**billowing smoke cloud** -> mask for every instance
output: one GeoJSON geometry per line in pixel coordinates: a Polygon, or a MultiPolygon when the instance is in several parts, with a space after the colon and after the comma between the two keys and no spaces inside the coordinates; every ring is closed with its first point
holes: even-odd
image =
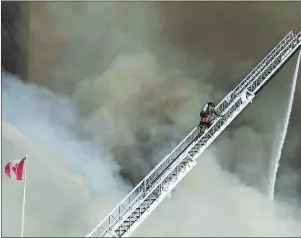
{"type": "MultiPolygon", "coordinates": [[[[235,7],[231,5],[211,3],[150,3],[146,2],[134,3],[129,2],[99,3],[49,3],[34,6],[32,10],[33,19],[38,19],[31,24],[35,30],[34,39],[37,43],[32,55],[30,81],[45,86],[74,103],[74,114],[79,114],[77,124],[70,129],[79,139],[100,147],[111,163],[117,162],[120,167],[120,173],[133,184],[137,183],[164,155],[196,125],[200,108],[209,99],[217,101],[237,84],[254,63],[264,55],[298,20],[297,6],[285,7],[275,3],[274,7],[258,5],[251,7],[245,3],[236,3],[235,7]],[[290,13],[286,24],[279,26],[284,17],[277,17],[277,13],[290,13]],[[269,21],[265,21],[265,14],[269,14],[269,21]]],[[[278,115],[285,112],[285,102],[281,99],[288,96],[289,86],[282,78],[291,78],[292,70],[287,69],[275,79],[271,85],[260,96],[227,131],[216,144],[216,155],[222,168],[232,171],[245,183],[253,186],[263,192],[267,192],[268,170],[276,134],[275,129],[283,119],[278,115]],[[265,118],[267,107],[269,120],[265,118]]],[[[186,183],[183,196],[178,202],[172,201],[180,209],[172,211],[178,214],[179,210],[188,208],[185,203],[186,191],[197,194],[196,198],[202,198],[203,192],[211,196],[211,185],[215,188],[222,187],[226,190],[224,194],[231,194],[232,186],[232,178],[223,184],[224,174],[215,174],[218,164],[208,165],[205,162],[204,167],[206,177],[197,177],[208,184],[201,194],[198,185],[186,183]],[[211,176],[210,171],[218,177],[211,176]]],[[[250,192],[255,199],[252,208],[261,211],[267,202],[255,190],[250,192]]],[[[234,233],[251,235],[259,228],[254,225],[234,233]]],[[[235,196],[244,200],[244,193],[249,190],[240,185],[235,196]]],[[[200,210],[190,210],[196,217],[206,206],[206,197],[201,202],[200,210]]],[[[222,199],[213,204],[220,207],[232,205],[222,199]]],[[[188,203],[194,207],[198,207],[199,199],[188,203]]],[[[201,229],[197,235],[205,235],[210,233],[208,229],[202,233],[201,229]]],[[[174,230],[172,224],[163,232],[174,230]]],[[[233,234],[235,227],[233,224],[229,234],[233,234]]],[[[216,212],[214,218],[220,215],[225,219],[223,215],[216,212]]],[[[98,178],[94,176],[93,181],[100,182],[98,178]]],[[[212,159],[213,155],[201,159],[212,159]]],[[[215,218],[210,225],[215,225],[215,218]]]]}
{"type": "Polygon", "coordinates": [[[192,74],[188,76],[181,67],[186,67],[190,60],[186,54],[173,48],[163,36],[159,17],[149,3],[138,3],[134,5],[130,3],[85,3],[78,14],[83,18],[70,28],[70,19],[75,19],[74,5],[67,3],[47,3],[54,19],[55,33],[64,39],[68,46],[60,59],[55,62],[62,62],[53,66],[55,70],[49,76],[49,83],[51,88],[59,92],[69,94],[73,99],[81,116],[83,128],[91,140],[95,140],[100,134],[105,135],[105,146],[112,152],[114,160],[121,166],[121,173],[133,183],[138,183],[163,155],[163,152],[158,156],[157,150],[167,152],[172,147],[167,143],[178,141],[197,123],[199,110],[208,98],[215,93],[210,85],[200,82],[208,77],[208,73],[212,68],[211,62],[206,59],[201,60],[192,67],[198,70],[198,77],[192,74]]]}
{"type": "MultiPolygon", "coordinates": [[[[31,236],[56,235],[73,235],[83,234],[93,228],[96,220],[101,220],[130,189],[122,181],[118,175],[119,166],[110,159],[110,155],[104,147],[77,138],[72,132],[72,127],[77,127],[79,123],[69,99],[60,99],[48,90],[32,85],[25,85],[12,76],[3,73],[2,83],[3,87],[2,97],[3,103],[3,158],[2,163],[3,167],[9,160],[19,158],[25,154],[29,154],[27,178],[25,235],[31,236]]],[[[4,235],[20,236],[22,189],[23,183],[11,180],[5,176],[3,180],[3,215],[4,219],[3,228],[4,235]]]]}
{"type": "MultiPolygon", "coordinates": [[[[256,62],[247,58],[251,56],[260,59],[268,48],[275,44],[290,28],[283,27],[266,35],[264,43],[259,38],[274,22],[267,21],[265,29],[256,27],[263,19],[257,18],[250,21],[242,16],[248,10],[250,14],[258,14],[259,6],[239,3],[236,7],[225,3],[220,5],[204,3],[178,3],[154,4],[142,2],[138,3],[48,3],[44,10],[52,19],[53,32],[52,37],[63,39],[65,46],[52,65],[53,70],[50,74],[30,79],[44,84],[45,77],[49,77],[46,85],[55,90],[72,96],[84,121],[84,127],[90,137],[95,138],[100,132],[107,135],[106,140],[115,160],[121,165],[121,173],[133,183],[137,183],[151,168],[165,152],[164,147],[170,149],[169,141],[179,141],[196,124],[199,109],[207,99],[218,100],[227,92],[233,88],[256,62]],[[225,22],[234,29],[225,32],[223,27],[225,22]],[[238,69],[225,71],[230,63],[238,69]],[[234,14],[222,14],[232,9],[234,14]],[[214,72],[223,72],[222,77],[214,72]],[[217,19],[215,13],[222,17],[217,19]],[[213,72],[213,61],[216,65],[213,72]],[[208,60],[208,54],[213,60],[208,60]],[[259,39],[261,44],[256,43],[259,39]]],[[[266,191],[268,167],[270,162],[266,157],[271,154],[272,147],[269,141],[275,136],[274,128],[278,119],[279,112],[284,113],[284,101],[277,95],[288,90],[288,85],[281,75],[270,91],[265,92],[254,107],[248,109],[247,115],[237,121],[238,131],[233,131],[230,141],[220,145],[222,155],[227,149],[226,158],[222,162],[251,184],[266,191]],[[258,148],[255,163],[252,154],[245,156],[247,150],[253,150],[245,148],[258,148]],[[256,114],[265,113],[266,108],[270,108],[269,113],[271,119],[266,120],[256,114]],[[233,153],[233,146],[242,148],[233,153]],[[242,162],[242,155],[251,165],[242,162]],[[248,143],[243,142],[249,138],[248,143]]],[[[36,39],[44,35],[46,24],[49,25],[49,16],[44,22],[44,27],[36,29],[36,39]]],[[[274,9],[281,12],[281,4],[275,4],[274,9]]],[[[263,9],[269,12],[270,6],[264,5],[263,9]]],[[[296,18],[290,17],[288,21],[294,22],[296,18]]]]}

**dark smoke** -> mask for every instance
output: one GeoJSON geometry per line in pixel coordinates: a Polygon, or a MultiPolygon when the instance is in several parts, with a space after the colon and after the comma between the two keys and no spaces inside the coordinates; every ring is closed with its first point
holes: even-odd
{"type": "MultiPolygon", "coordinates": [[[[72,94],[77,103],[79,111],[87,123],[86,128],[91,139],[97,137],[98,133],[107,134],[107,140],[115,159],[122,167],[121,173],[133,183],[137,183],[158,161],[158,151],[163,151],[168,145],[167,141],[179,141],[193,127],[197,120],[198,110],[207,99],[219,100],[241,80],[244,75],[291,29],[301,23],[299,16],[300,4],[279,2],[271,3],[233,3],[185,2],[128,3],[56,3],[40,4],[39,13],[43,10],[48,17],[39,24],[43,26],[35,31],[36,40],[44,36],[46,23],[52,31],[47,30],[48,41],[61,42],[51,65],[53,71],[46,73],[48,66],[40,69],[38,75],[33,74],[31,80],[45,85],[60,93],[72,94]]],[[[240,156],[247,150],[242,148],[241,153],[232,154],[232,149],[246,132],[250,135],[249,148],[257,147],[262,143],[269,141],[274,137],[274,126],[278,119],[279,112],[284,113],[281,97],[274,96],[288,92],[288,85],[283,79],[291,75],[292,70],[287,70],[274,80],[273,86],[265,91],[256,104],[250,108],[232,127],[238,127],[237,131],[227,132],[233,135],[227,150],[227,159],[229,168],[234,172],[241,162],[240,156]],[[263,114],[266,107],[273,108],[271,112],[274,124],[264,119],[252,116],[260,110],[263,114]],[[250,128],[239,129],[242,124],[250,128]],[[258,138],[251,137],[253,132],[258,138]]],[[[262,153],[257,156],[263,170],[253,167],[260,175],[268,168],[269,160],[263,159],[271,153],[272,146],[261,147],[262,153]]],[[[248,168],[248,173],[243,169],[243,177],[250,182],[250,176],[258,180],[253,171],[248,168]]],[[[250,183],[263,188],[255,182],[250,183]]]]}

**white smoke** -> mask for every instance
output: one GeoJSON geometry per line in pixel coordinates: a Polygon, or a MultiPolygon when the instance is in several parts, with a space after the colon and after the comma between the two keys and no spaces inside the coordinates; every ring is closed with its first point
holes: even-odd
{"type": "MultiPolygon", "coordinates": [[[[27,180],[25,236],[61,235],[66,236],[84,234],[94,227],[96,221],[104,217],[130,189],[122,182],[118,175],[119,167],[113,162],[105,148],[88,141],[80,140],[71,132],[71,128],[80,126],[71,101],[66,98],[59,98],[48,90],[32,84],[26,85],[12,76],[4,73],[2,79],[3,87],[2,97],[3,109],[3,155],[2,166],[10,160],[20,158],[25,153],[29,153],[27,180]]],[[[18,225],[21,220],[21,212],[22,182],[13,181],[8,178],[3,178],[4,203],[3,214],[4,220],[2,234],[20,236],[18,225]]]]}
{"type": "Polygon", "coordinates": [[[243,183],[234,175],[222,170],[216,160],[216,155],[214,149],[206,152],[198,159],[198,164],[176,189],[171,200],[167,199],[155,210],[133,234],[133,236],[163,236],[167,237],[176,236],[227,236],[231,237],[236,236],[301,236],[300,228],[301,220],[295,220],[290,214],[292,207],[284,204],[273,204],[267,195],[259,192],[253,187],[247,186],[243,183]],[[275,213],[272,213],[272,207],[275,213]]]}

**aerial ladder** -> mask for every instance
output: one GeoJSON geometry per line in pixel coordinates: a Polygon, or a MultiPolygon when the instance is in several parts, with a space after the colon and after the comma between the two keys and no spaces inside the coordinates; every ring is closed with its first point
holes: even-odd
{"type": "Polygon", "coordinates": [[[297,52],[301,45],[301,30],[291,30],[280,42],[233,90],[232,89],[215,108],[224,116],[220,118],[215,117],[211,127],[204,132],[200,137],[196,126],[181,143],[153,169],[117,206],[96,228],[84,237],[128,237],[150,214],[191,170],[197,164],[196,160],[225,129],[243,110],[254,98],[265,85],[271,80],[293,55],[297,52]]]}

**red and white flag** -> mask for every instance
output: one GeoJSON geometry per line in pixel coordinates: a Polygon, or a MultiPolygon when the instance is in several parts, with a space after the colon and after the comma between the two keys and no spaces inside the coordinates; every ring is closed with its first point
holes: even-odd
{"type": "Polygon", "coordinates": [[[27,156],[25,156],[25,157],[21,159],[13,160],[9,161],[5,167],[5,172],[7,175],[9,177],[13,179],[19,180],[23,180],[23,172],[25,160],[27,156]]]}

